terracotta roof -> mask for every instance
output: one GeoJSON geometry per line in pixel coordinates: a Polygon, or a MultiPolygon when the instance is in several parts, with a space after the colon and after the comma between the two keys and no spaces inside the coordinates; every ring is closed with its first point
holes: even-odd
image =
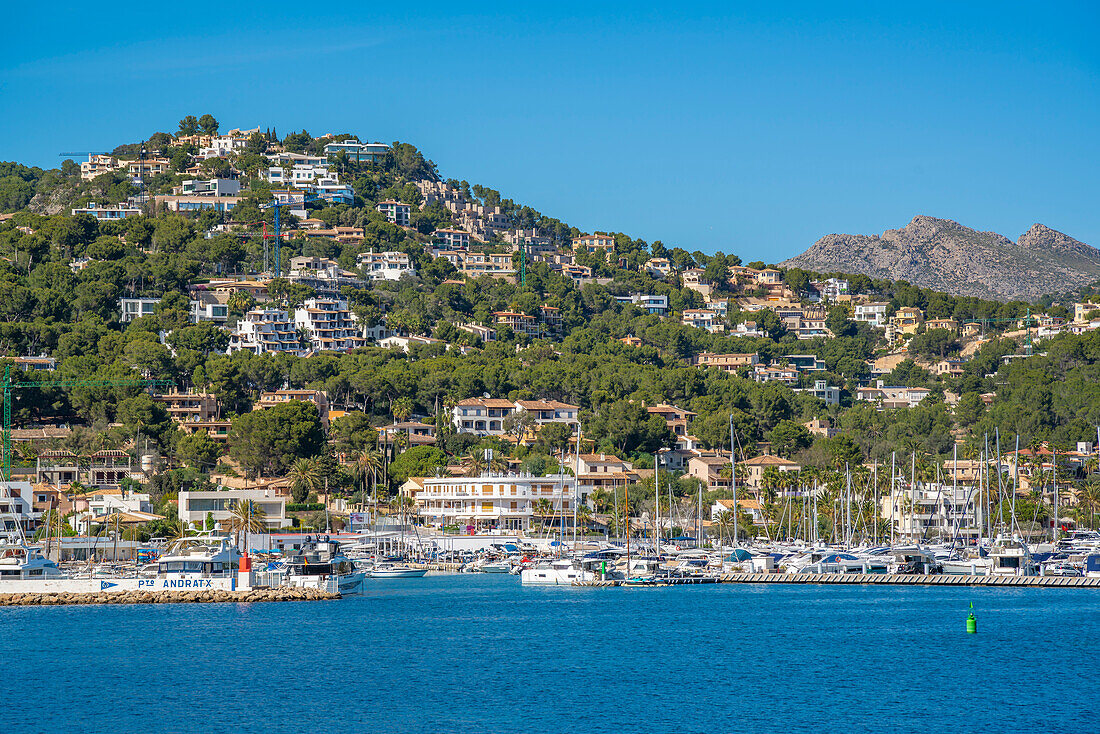
{"type": "Polygon", "coordinates": [[[774,455],[767,454],[756,457],[740,462],[742,465],[753,466],[799,466],[798,464],[774,455]]]}

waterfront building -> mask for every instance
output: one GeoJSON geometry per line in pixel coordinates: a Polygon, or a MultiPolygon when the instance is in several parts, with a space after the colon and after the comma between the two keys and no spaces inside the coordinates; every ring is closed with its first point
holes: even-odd
{"type": "Polygon", "coordinates": [[[570,524],[577,492],[576,479],[567,474],[536,477],[526,474],[485,474],[469,477],[431,477],[422,479],[422,488],[415,494],[419,503],[418,514],[427,524],[438,526],[458,526],[463,529],[474,530],[527,531],[532,529],[532,520],[553,524],[555,515],[565,514],[567,524],[570,524]],[[542,500],[548,500],[550,514],[537,514],[542,500]]]}
{"type": "Polygon", "coordinates": [[[291,526],[291,521],[286,516],[286,509],[287,498],[272,489],[227,489],[191,491],[179,491],[178,496],[178,513],[181,521],[202,528],[208,516],[224,528],[224,524],[229,520],[237,503],[251,501],[264,513],[264,524],[270,529],[279,529],[291,526]]]}

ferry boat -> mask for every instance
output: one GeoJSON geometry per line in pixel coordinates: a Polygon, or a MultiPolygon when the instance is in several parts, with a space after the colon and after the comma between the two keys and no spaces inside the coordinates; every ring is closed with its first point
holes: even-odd
{"type": "Polygon", "coordinates": [[[235,577],[238,571],[241,554],[229,536],[202,535],[198,536],[181,538],[173,542],[168,549],[157,561],[157,578],[202,578],[235,577]]]}
{"type": "Polygon", "coordinates": [[[52,561],[43,556],[39,548],[21,543],[8,545],[0,546],[0,583],[6,580],[27,579],[51,579],[66,578],[66,574],[52,561]]]}
{"type": "Polygon", "coordinates": [[[342,553],[338,542],[332,540],[327,536],[319,536],[315,539],[306,535],[300,550],[286,559],[284,563],[285,574],[284,581],[289,586],[327,588],[334,580],[338,590],[341,594],[353,593],[360,590],[366,574],[356,569],[354,562],[342,553]]]}

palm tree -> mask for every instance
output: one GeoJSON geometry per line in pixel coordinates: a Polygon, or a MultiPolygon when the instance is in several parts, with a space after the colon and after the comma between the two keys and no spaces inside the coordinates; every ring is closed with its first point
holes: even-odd
{"type": "Polygon", "coordinates": [[[395,423],[401,423],[410,416],[413,410],[413,403],[411,399],[407,397],[401,397],[392,401],[391,406],[391,410],[395,423]]]}
{"type": "Polygon", "coordinates": [[[356,463],[357,471],[365,485],[368,475],[371,479],[372,491],[372,498],[377,499],[373,496],[377,488],[377,480],[382,468],[382,457],[381,453],[372,449],[366,448],[356,457],[356,463]]]}
{"type": "Polygon", "coordinates": [[[735,515],[733,510],[725,510],[715,518],[715,523],[719,530],[719,545],[723,544],[726,537],[732,538],[732,530],[735,524],[735,515]]]}
{"type": "Polygon", "coordinates": [[[597,487],[589,494],[589,498],[595,507],[597,512],[608,512],[611,508],[614,500],[612,492],[603,487],[597,487]]]}
{"type": "Polygon", "coordinates": [[[545,531],[547,519],[553,512],[553,506],[549,498],[540,498],[534,503],[533,510],[535,515],[541,518],[541,529],[545,531]]]}
{"type": "Polygon", "coordinates": [[[258,504],[251,500],[239,500],[233,506],[229,516],[224,522],[226,528],[234,534],[236,545],[240,546],[244,533],[261,533],[266,531],[267,527],[265,522],[266,513],[258,504]]]}
{"type": "Polygon", "coordinates": [[[322,488],[324,480],[321,475],[320,466],[315,458],[301,458],[295,461],[287,475],[292,480],[292,494],[295,502],[301,503],[306,501],[310,494],[318,492],[322,488]]]}
{"type": "Polygon", "coordinates": [[[576,521],[578,532],[583,528],[586,532],[588,528],[588,525],[592,518],[592,510],[588,504],[583,502],[578,504],[576,510],[576,521]]]}

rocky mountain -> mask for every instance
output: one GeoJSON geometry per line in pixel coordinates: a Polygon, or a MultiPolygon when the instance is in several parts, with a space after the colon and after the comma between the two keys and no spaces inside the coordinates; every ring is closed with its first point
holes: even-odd
{"type": "Polygon", "coordinates": [[[881,236],[830,234],[820,239],[803,253],[782,263],[785,267],[797,267],[818,272],[841,272],[862,274],[875,278],[905,280],[915,285],[959,295],[1006,300],[1035,298],[1048,293],[1062,293],[1100,279],[1100,250],[1040,224],[1035,224],[1014,243],[1000,234],[970,229],[954,221],[917,215],[905,228],[885,231],[881,236]]]}

